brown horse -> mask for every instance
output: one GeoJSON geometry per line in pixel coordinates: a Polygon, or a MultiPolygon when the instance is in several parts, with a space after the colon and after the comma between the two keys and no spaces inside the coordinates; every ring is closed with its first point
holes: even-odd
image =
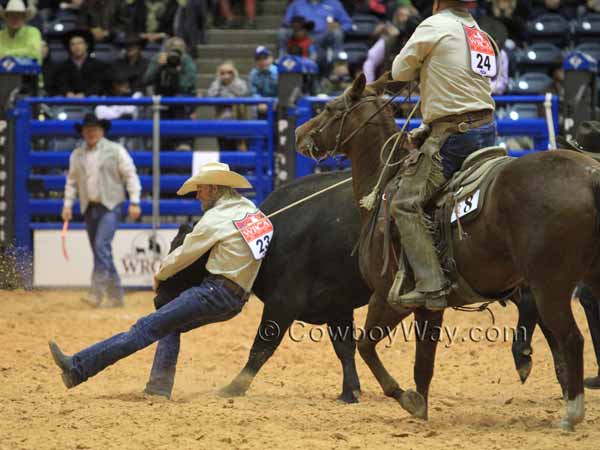
{"type": "MultiPolygon", "coordinates": [[[[478,218],[464,226],[468,239],[454,239],[454,254],[459,272],[477,292],[489,295],[506,291],[523,283],[531,285],[541,318],[553,334],[562,352],[566,357],[568,385],[566,416],[559,422],[562,428],[572,430],[584,417],[583,370],[583,340],[572,314],[570,295],[578,281],[583,280],[600,297],[600,221],[600,165],[586,156],[570,151],[537,152],[510,162],[499,173],[487,193],[483,208],[478,218]]],[[[380,96],[386,84],[382,79],[366,86],[364,75],[360,75],[343,95],[329,102],[321,113],[296,130],[296,148],[300,153],[314,157],[325,157],[334,153],[344,153],[352,162],[354,196],[357,201],[371,192],[383,167],[380,150],[387,138],[397,131],[392,110],[380,96]]],[[[414,374],[417,392],[402,389],[382,364],[375,349],[378,340],[364,338],[358,345],[360,354],[380,384],[385,394],[395,399],[412,415],[427,419],[427,395],[433,372],[437,339],[433,333],[442,323],[443,313],[419,309],[398,311],[389,306],[386,300],[394,275],[390,270],[385,276],[380,276],[383,265],[383,234],[377,230],[371,240],[360,239],[359,254],[362,275],[375,292],[369,303],[364,336],[382,338],[413,311],[417,321],[428,320],[428,334],[417,341],[414,374]]],[[[361,208],[362,236],[366,235],[371,212],[361,208]]],[[[456,305],[460,300],[449,294],[449,305],[456,305]]]]}

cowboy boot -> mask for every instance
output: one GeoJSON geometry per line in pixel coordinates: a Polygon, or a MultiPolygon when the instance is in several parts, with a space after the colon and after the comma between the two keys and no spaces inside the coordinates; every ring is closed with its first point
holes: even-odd
{"type": "MultiPolygon", "coordinates": [[[[446,287],[446,280],[442,270],[432,238],[422,220],[418,217],[403,217],[395,222],[400,233],[402,246],[413,272],[415,280],[415,289],[401,296],[399,290],[391,289],[387,301],[395,308],[412,308],[425,306],[429,310],[443,310],[447,305],[446,295],[448,291],[446,287]]],[[[397,273],[393,288],[399,283],[405,274],[397,273]]]]}

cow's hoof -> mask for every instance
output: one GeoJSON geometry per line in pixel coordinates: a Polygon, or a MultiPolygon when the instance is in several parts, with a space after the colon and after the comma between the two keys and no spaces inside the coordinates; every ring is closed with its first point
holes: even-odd
{"type": "Polygon", "coordinates": [[[346,391],[341,393],[338,397],[338,401],[348,404],[359,403],[359,400],[361,392],[360,390],[355,390],[351,391],[346,391]]]}

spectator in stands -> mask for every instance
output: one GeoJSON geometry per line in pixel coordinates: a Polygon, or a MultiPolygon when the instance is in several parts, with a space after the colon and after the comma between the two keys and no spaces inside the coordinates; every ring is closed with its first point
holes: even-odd
{"type": "MultiPolygon", "coordinates": [[[[127,73],[119,70],[113,66],[110,71],[109,79],[110,83],[110,95],[116,97],[128,97],[137,98],[142,96],[142,92],[132,92],[130,79],[127,73]]],[[[95,113],[98,118],[106,120],[125,119],[130,119],[137,118],[138,112],[138,108],[133,105],[98,105],[95,109],[95,113]]]]}
{"type": "Polygon", "coordinates": [[[537,17],[543,14],[550,14],[552,13],[561,15],[567,19],[571,19],[576,16],[577,8],[581,3],[581,0],[533,0],[533,17],[537,17]]]}
{"type": "Polygon", "coordinates": [[[142,51],[147,42],[137,34],[131,33],[125,36],[119,43],[124,47],[124,53],[123,57],[117,60],[114,66],[114,70],[125,73],[130,80],[132,90],[137,91],[143,91],[144,85],[144,76],[148,68],[149,63],[148,59],[143,56],[142,51]]]}
{"type": "Polygon", "coordinates": [[[69,58],[58,66],[56,72],[56,79],[60,80],[59,89],[59,94],[69,97],[77,97],[82,98],[86,96],[99,95],[103,95],[105,92],[104,86],[106,74],[106,65],[100,61],[90,56],[94,48],[94,41],[91,32],[87,30],[73,30],[65,35],[63,42],[69,54],[69,58]]]}
{"type": "Polygon", "coordinates": [[[25,24],[35,16],[35,10],[33,6],[27,7],[22,0],[10,0],[4,9],[0,9],[0,18],[5,22],[5,26],[0,32],[0,58],[7,56],[24,57],[35,59],[39,62],[42,63],[41,45],[42,39],[40,31],[36,28],[25,24]]]}
{"type": "MultiPolygon", "coordinates": [[[[239,75],[233,61],[224,61],[218,66],[215,80],[211,84],[207,92],[207,97],[220,97],[231,98],[248,96],[250,92],[246,83],[239,75]]],[[[228,106],[215,106],[216,118],[220,120],[240,120],[247,119],[246,108],[242,105],[232,105],[228,106]]],[[[247,150],[246,142],[243,140],[235,140],[224,138],[218,138],[221,150],[229,150],[233,147],[241,151],[247,150]]]]}
{"type": "MultiPolygon", "coordinates": [[[[197,57],[197,48],[198,44],[203,44],[206,40],[205,34],[206,30],[206,21],[208,13],[208,9],[207,0],[171,0],[177,4],[173,19],[173,35],[182,38],[185,42],[190,53],[193,57],[197,57]]],[[[247,0],[248,3],[254,3],[256,0],[247,0]]],[[[253,18],[252,24],[255,23],[253,18]]]]}
{"type": "Polygon", "coordinates": [[[331,56],[327,57],[341,51],[344,39],[344,33],[352,30],[352,21],[338,0],[293,0],[286,10],[283,26],[278,33],[278,42],[280,51],[286,48],[286,44],[292,33],[291,27],[291,21],[293,17],[298,16],[309,18],[315,23],[314,28],[310,33],[310,35],[316,45],[320,61],[331,61],[331,56]]]}
{"type": "Polygon", "coordinates": [[[245,26],[247,28],[256,28],[256,0],[244,0],[244,6],[246,18],[244,23],[235,18],[231,6],[230,0],[219,0],[219,8],[221,16],[225,19],[224,28],[233,28],[241,26],[245,26]]]}
{"type": "Polygon", "coordinates": [[[143,79],[145,85],[153,85],[155,93],[165,96],[188,95],[195,95],[195,88],[197,73],[195,63],[187,52],[185,43],[181,38],[173,37],[166,41],[161,52],[154,56],[150,62],[143,79]]]}
{"type": "Polygon", "coordinates": [[[596,14],[600,13],[600,0],[586,0],[585,4],[584,5],[580,5],[577,10],[577,15],[579,16],[583,16],[587,14],[596,14]]]}
{"type": "Polygon", "coordinates": [[[69,170],[66,182],[62,215],[63,221],[70,221],[72,217],[72,208],[77,192],[79,193],[80,208],[85,218],[86,228],[94,257],[94,264],[90,294],[82,300],[91,306],[98,308],[106,295],[109,307],[123,307],[123,289],[112,258],[112,240],[121,218],[121,206],[125,199],[125,186],[128,192],[130,203],[128,212],[131,220],[137,220],[141,216],[140,201],[141,186],[133,161],[124,147],[103,137],[110,127],[110,121],[98,119],[94,114],[87,114],[82,123],[76,124],[76,130],[82,135],[83,143],[73,151],[70,157],[69,170]]]}
{"type": "Polygon", "coordinates": [[[509,38],[519,45],[523,43],[525,39],[526,23],[531,16],[531,5],[529,0],[492,0],[488,5],[488,10],[487,14],[491,15],[503,23],[508,30],[509,38]]]}
{"type": "Polygon", "coordinates": [[[56,71],[58,66],[52,59],[50,50],[46,41],[42,41],[41,51],[42,53],[42,76],[40,81],[40,85],[42,89],[42,95],[55,96],[58,91],[58,81],[56,78],[56,71]]]}
{"type": "Polygon", "coordinates": [[[372,82],[383,72],[391,69],[393,60],[411,36],[420,21],[420,17],[414,8],[405,6],[400,6],[395,10],[392,22],[386,22],[383,26],[376,28],[375,33],[379,34],[379,38],[369,50],[367,54],[367,58],[363,65],[363,71],[368,82],[372,82]]]}
{"type": "Polygon", "coordinates": [[[121,34],[121,37],[127,33],[139,33],[147,42],[157,42],[166,39],[173,31],[173,24],[174,6],[172,2],[164,0],[128,0],[119,2],[118,8],[114,17],[114,24],[113,28],[121,34]]]}
{"type": "MultiPolygon", "coordinates": [[[[273,58],[269,49],[264,46],[258,46],[254,53],[255,67],[250,71],[249,78],[251,95],[261,97],[277,97],[278,70],[276,65],[273,62],[273,58]]],[[[259,118],[265,118],[267,111],[267,104],[258,104],[257,109],[259,118]]]]}
{"type": "Polygon", "coordinates": [[[337,96],[344,92],[346,88],[352,84],[353,78],[350,73],[348,62],[348,55],[344,52],[340,52],[333,58],[333,67],[329,75],[322,83],[322,89],[324,93],[330,96],[337,96]]]}
{"type": "Polygon", "coordinates": [[[101,42],[112,41],[114,37],[113,25],[115,16],[120,0],[83,0],[77,14],[77,18],[76,27],[83,29],[89,29],[93,36],[96,43],[101,42]]]}
{"type": "Polygon", "coordinates": [[[508,32],[503,23],[492,17],[484,16],[477,19],[477,21],[481,29],[488,33],[496,43],[500,51],[500,58],[498,62],[500,66],[496,76],[491,80],[492,94],[497,95],[503,95],[506,91],[508,87],[509,77],[509,58],[504,48],[505,43],[508,37],[508,32]]]}
{"type": "Polygon", "coordinates": [[[286,48],[287,54],[309,58],[316,61],[317,59],[317,52],[313,41],[309,34],[314,28],[314,22],[310,21],[306,21],[304,17],[300,16],[295,16],[290,20],[291,30],[291,35],[287,42],[286,48]]]}

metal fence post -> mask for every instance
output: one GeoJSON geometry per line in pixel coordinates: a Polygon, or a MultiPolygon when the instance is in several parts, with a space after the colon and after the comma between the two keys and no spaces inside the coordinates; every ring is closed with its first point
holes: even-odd
{"type": "MultiPolygon", "coordinates": [[[[155,243],[157,242],[157,231],[160,226],[160,110],[161,96],[152,96],[153,127],[152,142],[152,199],[152,238],[155,243]]],[[[154,258],[160,258],[160,254],[154,252],[154,258]]]]}

